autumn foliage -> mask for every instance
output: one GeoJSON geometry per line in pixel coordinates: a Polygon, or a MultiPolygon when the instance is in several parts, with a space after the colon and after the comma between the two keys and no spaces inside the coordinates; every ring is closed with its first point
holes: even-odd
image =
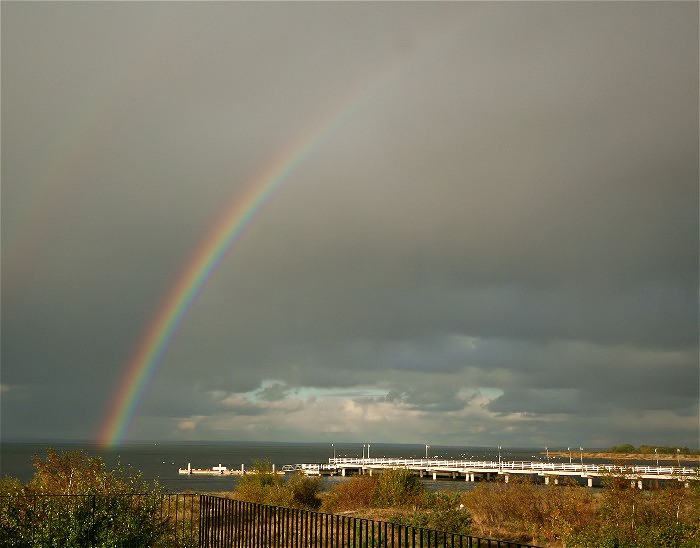
{"type": "Polygon", "coordinates": [[[149,485],[136,474],[129,473],[118,467],[109,471],[101,458],[76,451],[59,452],[49,449],[45,458],[38,457],[34,459],[35,474],[26,485],[14,479],[3,479],[0,483],[0,546],[81,546],[112,547],[116,546],[151,547],[165,546],[170,532],[170,523],[159,515],[161,495],[158,485],[149,485]]]}

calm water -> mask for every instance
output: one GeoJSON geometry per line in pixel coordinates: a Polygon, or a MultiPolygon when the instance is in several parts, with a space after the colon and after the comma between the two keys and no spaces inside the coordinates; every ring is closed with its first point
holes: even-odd
{"type": "MultiPolygon", "coordinates": [[[[223,443],[199,442],[195,443],[134,443],[111,449],[101,449],[94,445],[83,443],[1,443],[0,448],[0,476],[11,476],[27,482],[33,475],[32,461],[34,456],[45,456],[47,446],[59,450],[82,450],[90,454],[101,455],[109,468],[118,464],[138,470],[147,481],[157,480],[169,492],[193,491],[204,492],[233,490],[237,476],[180,476],[177,469],[186,467],[190,462],[193,468],[210,468],[219,464],[235,469],[240,469],[242,463],[249,469],[254,460],[268,460],[280,469],[285,464],[308,463],[324,463],[335,454],[339,457],[363,457],[363,444],[335,444],[335,448],[328,443],[230,442],[223,443]]],[[[429,457],[483,460],[498,460],[498,448],[489,447],[430,446],[429,457]]],[[[425,457],[425,445],[371,444],[370,457],[394,457],[417,458],[425,457]]],[[[500,449],[502,459],[508,461],[531,461],[546,460],[541,448],[504,448],[500,449]]],[[[465,482],[445,480],[436,482],[425,480],[429,488],[454,489],[464,489],[470,486],[465,482]]],[[[338,478],[324,478],[323,482],[343,481],[338,478]]],[[[567,462],[568,458],[552,459],[567,462]]],[[[595,462],[585,458],[583,462],[595,462]]]]}
{"type": "MultiPolygon", "coordinates": [[[[209,468],[221,464],[230,468],[240,469],[242,463],[249,469],[254,460],[268,460],[279,468],[286,464],[327,462],[330,457],[336,456],[362,457],[363,449],[362,444],[345,444],[311,443],[237,442],[209,443],[134,443],[111,449],[101,449],[94,445],[83,443],[3,443],[0,449],[0,475],[15,477],[23,481],[29,480],[33,474],[32,460],[34,456],[45,456],[47,446],[59,450],[82,450],[90,454],[102,456],[109,468],[117,464],[139,470],[147,481],[156,480],[170,492],[193,491],[224,491],[233,489],[236,481],[236,476],[180,476],[177,469],[186,467],[190,462],[193,468],[209,468]]],[[[466,458],[498,460],[498,448],[453,447],[431,446],[428,456],[446,458],[466,458]]],[[[425,457],[425,445],[371,444],[370,457],[425,457]]],[[[502,448],[501,453],[503,460],[538,460],[544,458],[536,449],[510,449],[502,448]]],[[[443,487],[461,482],[440,482],[443,487]]]]}

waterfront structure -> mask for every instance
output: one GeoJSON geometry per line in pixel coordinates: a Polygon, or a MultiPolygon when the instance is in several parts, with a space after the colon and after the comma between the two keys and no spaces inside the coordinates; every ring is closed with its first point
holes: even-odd
{"type": "Polygon", "coordinates": [[[655,482],[681,481],[687,488],[690,481],[700,481],[700,469],[694,468],[669,466],[621,466],[613,464],[586,464],[516,461],[486,461],[388,458],[329,458],[328,464],[296,464],[283,466],[281,471],[288,472],[298,471],[308,475],[335,475],[370,474],[383,470],[401,468],[410,470],[420,477],[462,479],[468,482],[493,480],[500,477],[507,483],[512,475],[527,476],[536,480],[542,477],[545,484],[553,483],[558,484],[562,478],[572,478],[578,481],[584,481],[590,487],[601,483],[604,478],[614,475],[621,476],[629,480],[631,485],[640,489],[655,482]]]}
{"type": "MultiPolygon", "coordinates": [[[[245,464],[241,464],[240,469],[232,469],[220,464],[211,468],[202,469],[198,468],[192,468],[191,463],[188,463],[187,469],[179,468],[178,471],[179,475],[238,475],[253,474],[257,472],[253,470],[246,471],[245,464]]],[[[281,473],[276,471],[276,467],[273,463],[271,472],[274,474],[281,473]]]]}
{"type": "Polygon", "coordinates": [[[230,469],[227,467],[220,464],[211,468],[206,469],[192,468],[191,463],[189,463],[186,469],[179,468],[178,473],[181,475],[241,475],[245,473],[244,465],[241,465],[241,469],[230,469]]]}

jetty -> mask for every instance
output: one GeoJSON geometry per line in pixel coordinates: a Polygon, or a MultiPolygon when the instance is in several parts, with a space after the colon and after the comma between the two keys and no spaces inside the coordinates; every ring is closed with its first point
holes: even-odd
{"type": "MultiPolygon", "coordinates": [[[[240,469],[229,468],[220,464],[211,468],[202,469],[200,468],[193,468],[189,462],[187,468],[179,468],[178,471],[179,475],[203,475],[207,476],[230,475],[238,475],[255,474],[256,470],[246,470],[245,464],[241,464],[240,469]]],[[[272,474],[282,474],[285,472],[277,472],[274,464],[272,464],[272,474]]]]}
{"type": "Polygon", "coordinates": [[[206,469],[196,468],[192,468],[191,463],[188,463],[187,469],[179,468],[177,472],[181,475],[240,475],[244,474],[244,467],[242,464],[240,469],[231,469],[220,464],[211,468],[206,469]]]}
{"type": "Polygon", "coordinates": [[[286,465],[282,467],[282,472],[300,472],[308,476],[344,476],[360,474],[371,474],[389,469],[408,469],[422,478],[462,480],[467,482],[501,480],[507,483],[511,476],[524,476],[534,480],[557,484],[563,479],[569,478],[584,483],[589,487],[601,484],[606,477],[617,476],[629,480],[631,485],[640,489],[663,482],[677,481],[688,487],[690,481],[700,481],[700,468],[695,468],[668,466],[623,466],[612,464],[585,464],[524,461],[490,461],[423,459],[385,458],[344,458],[329,458],[328,463],[315,463],[286,465]]]}

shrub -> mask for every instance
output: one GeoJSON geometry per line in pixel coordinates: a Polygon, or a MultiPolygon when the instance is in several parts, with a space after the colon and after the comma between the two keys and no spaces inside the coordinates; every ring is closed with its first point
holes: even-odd
{"type": "Polygon", "coordinates": [[[592,492],[576,484],[541,486],[533,483],[526,478],[511,477],[510,483],[480,483],[470,492],[463,494],[462,499],[472,518],[472,528],[481,535],[532,541],[554,542],[581,530],[588,526],[594,518],[594,501],[592,492]]]}
{"type": "Polygon", "coordinates": [[[663,489],[642,491],[630,485],[631,480],[621,471],[606,478],[605,487],[601,494],[594,522],[587,527],[571,534],[567,538],[567,545],[581,548],[602,546],[619,547],[667,547],[688,548],[700,546],[700,492],[697,487],[685,488],[680,484],[667,486],[663,489]]]}
{"type": "Polygon", "coordinates": [[[130,474],[119,468],[107,470],[101,458],[74,451],[59,453],[49,448],[46,458],[34,458],[36,473],[26,485],[11,479],[1,482],[2,508],[0,512],[0,545],[74,546],[161,546],[170,531],[167,519],[161,519],[158,512],[161,494],[157,485],[149,486],[137,475],[130,474]]]}
{"type": "Polygon", "coordinates": [[[242,476],[239,480],[234,492],[234,496],[239,499],[250,502],[260,503],[281,504],[279,491],[283,488],[284,481],[283,477],[272,472],[272,465],[267,461],[254,461],[252,466],[250,472],[242,476]]]}
{"type": "Polygon", "coordinates": [[[234,491],[234,497],[238,499],[251,502],[296,508],[318,509],[321,503],[318,494],[320,490],[320,479],[307,477],[301,473],[295,474],[287,479],[283,476],[273,473],[271,464],[267,461],[254,461],[251,472],[241,477],[234,491]]]}
{"type": "Polygon", "coordinates": [[[364,509],[372,507],[378,483],[378,476],[358,475],[350,478],[335,485],[324,494],[322,508],[323,512],[339,512],[360,509],[364,509]]]}
{"type": "Polygon", "coordinates": [[[425,491],[424,487],[418,478],[409,469],[394,469],[383,471],[378,477],[378,481],[373,498],[373,505],[379,507],[394,507],[417,506],[425,491]]]}
{"type": "Polygon", "coordinates": [[[320,479],[309,477],[299,473],[290,477],[286,484],[287,489],[291,492],[292,503],[294,507],[304,508],[308,508],[316,510],[321,506],[321,499],[319,498],[320,484],[320,479]]]}
{"type": "Polygon", "coordinates": [[[419,512],[420,518],[416,523],[411,525],[455,533],[468,534],[470,530],[471,518],[468,511],[461,502],[459,494],[441,491],[433,493],[425,493],[422,505],[426,510],[419,512]]]}

